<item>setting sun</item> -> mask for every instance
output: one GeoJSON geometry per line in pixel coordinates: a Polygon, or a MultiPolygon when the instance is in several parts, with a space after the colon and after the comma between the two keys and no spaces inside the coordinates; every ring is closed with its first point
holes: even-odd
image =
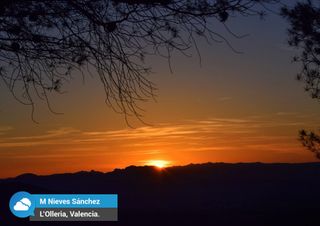
{"type": "Polygon", "coordinates": [[[165,160],[150,160],[145,163],[148,165],[154,166],[161,169],[169,166],[170,162],[165,160]]]}

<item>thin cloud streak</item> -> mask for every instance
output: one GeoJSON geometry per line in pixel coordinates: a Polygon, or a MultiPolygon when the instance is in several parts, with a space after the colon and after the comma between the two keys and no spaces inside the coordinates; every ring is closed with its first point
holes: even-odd
{"type": "MultiPolygon", "coordinates": [[[[302,149],[294,132],[305,125],[298,121],[295,114],[287,114],[281,113],[280,115],[289,115],[288,119],[279,121],[275,118],[260,117],[248,118],[210,118],[202,120],[187,120],[177,124],[160,123],[156,126],[145,126],[135,129],[125,129],[109,131],[82,131],[75,128],[65,127],[54,130],[47,131],[44,135],[26,136],[8,137],[3,136],[0,142],[0,156],[4,158],[41,158],[51,157],[54,158],[73,157],[77,158],[90,156],[94,157],[107,155],[122,156],[138,156],[149,155],[162,156],[160,155],[172,156],[176,153],[194,154],[203,152],[211,153],[214,157],[215,153],[232,152],[239,150],[243,150],[257,154],[262,150],[266,150],[275,151],[281,153],[288,153],[288,149],[296,151],[302,149]],[[6,155],[8,147],[15,154],[11,156],[6,155]],[[44,152],[43,147],[57,153],[54,154],[44,152]],[[288,131],[294,131],[289,134],[288,131]],[[27,151],[21,152],[23,149],[27,151]],[[83,149],[85,153],[81,153],[83,149]]],[[[275,114],[276,117],[280,114],[275,114]]]]}

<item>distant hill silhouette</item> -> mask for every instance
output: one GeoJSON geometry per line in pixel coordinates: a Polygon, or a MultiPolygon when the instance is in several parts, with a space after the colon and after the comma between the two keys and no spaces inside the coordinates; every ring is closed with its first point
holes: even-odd
{"type": "Polygon", "coordinates": [[[147,166],[138,167],[132,166],[122,169],[117,169],[109,173],[103,173],[94,171],[52,175],[46,176],[39,176],[32,174],[25,174],[14,178],[0,180],[0,225],[40,225],[148,225],[152,226],[177,225],[209,225],[226,226],[239,225],[272,226],[277,225],[288,226],[297,225],[301,226],[314,225],[320,225],[320,163],[286,164],[241,163],[237,164],[212,163],[194,164],[184,166],[167,168],[161,171],[153,167],[147,166]],[[114,193],[119,194],[119,222],[56,222],[33,222],[14,218],[8,209],[9,200],[12,194],[21,190],[33,193],[114,193]]]}

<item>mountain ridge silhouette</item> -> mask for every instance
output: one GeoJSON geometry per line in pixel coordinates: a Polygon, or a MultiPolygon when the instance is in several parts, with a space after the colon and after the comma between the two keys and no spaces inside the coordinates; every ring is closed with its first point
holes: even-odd
{"type": "MultiPolygon", "coordinates": [[[[18,191],[25,191],[36,194],[49,193],[53,194],[74,193],[102,193],[119,195],[119,222],[90,222],[90,225],[207,225],[231,226],[236,225],[319,225],[320,221],[317,216],[320,209],[320,163],[207,163],[168,167],[161,170],[152,166],[130,166],[123,169],[117,169],[106,173],[94,171],[81,171],[76,173],[56,174],[44,176],[38,176],[34,174],[24,174],[14,178],[0,180],[1,191],[0,200],[9,200],[12,194],[18,191]]],[[[0,206],[0,211],[9,215],[5,225],[33,225],[36,223],[25,220],[15,219],[7,210],[0,206]]],[[[73,225],[79,225],[79,222],[67,222],[58,224],[73,225]]],[[[40,224],[38,225],[58,225],[54,221],[40,224]]]]}

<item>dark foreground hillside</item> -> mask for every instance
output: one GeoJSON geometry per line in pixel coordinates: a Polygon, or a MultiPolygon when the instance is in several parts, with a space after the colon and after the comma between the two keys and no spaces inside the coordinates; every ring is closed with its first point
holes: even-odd
{"type": "Polygon", "coordinates": [[[173,167],[160,171],[152,167],[129,167],[123,170],[116,170],[110,173],[90,172],[81,172],[73,174],[62,174],[46,176],[39,176],[27,174],[12,179],[0,180],[0,225],[115,225],[119,226],[130,225],[148,225],[152,226],[177,225],[208,225],[227,226],[238,225],[273,226],[277,225],[288,226],[297,225],[301,226],[320,225],[320,163],[296,164],[263,164],[259,163],[241,164],[207,163],[209,164],[191,165],[180,167],[173,167]],[[47,222],[31,222],[14,218],[7,208],[11,195],[18,191],[26,191],[33,193],[114,193],[119,194],[119,222],[59,222],[55,223],[47,222]]]}

